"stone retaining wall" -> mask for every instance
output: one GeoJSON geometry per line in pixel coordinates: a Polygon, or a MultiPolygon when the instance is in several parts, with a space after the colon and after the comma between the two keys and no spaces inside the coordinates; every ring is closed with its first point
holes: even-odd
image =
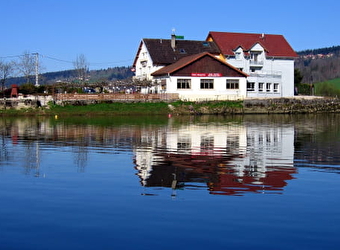
{"type": "MultiPolygon", "coordinates": [[[[262,114],[266,113],[279,114],[315,113],[328,112],[340,112],[340,100],[336,98],[308,97],[298,96],[290,98],[264,98],[260,99],[256,98],[250,98],[243,100],[243,107],[231,107],[226,103],[219,101],[224,105],[211,105],[211,102],[201,102],[198,110],[191,105],[182,105],[171,111],[180,114],[262,114]]],[[[53,97],[51,96],[35,96],[23,98],[18,98],[0,99],[0,109],[24,109],[42,107],[47,106],[48,102],[52,101],[59,105],[63,105],[67,104],[74,105],[85,105],[103,102],[157,102],[161,101],[168,102],[178,101],[178,95],[170,94],[84,94],[59,94],[53,97]]]]}
{"type": "Polygon", "coordinates": [[[340,112],[340,100],[336,98],[307,97],[296,97],[292,98],[284,98],[262,99],[248,99],[244,100],[244,105],[243,112],[246,113],[306,113],[329,112],[340,112]]]}

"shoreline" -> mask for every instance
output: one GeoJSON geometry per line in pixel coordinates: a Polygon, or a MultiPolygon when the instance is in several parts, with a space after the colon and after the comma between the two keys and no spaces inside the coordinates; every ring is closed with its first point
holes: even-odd
{"type": "Polygon", "coordinates": [[[80,102],[74,103],[70,102],[66,102],[61,105],[51,104],[44,106],[40,106],[33,102],[28,108],[18,107],[20,108],[2,106],[0,113],[1,116],[53,116],[62,114],[64,116],[85,116],[120,115],[213,115],[248,114],[294,114],[327,113],[340,113],[340,100],[337,98],[328,98],[309,96],[297,96],[290,98],[252,98],[236,101],[214,101],[192,102],[177,101],[167,102],[162,101],[142,102],[104,101],[93,103],[80,102]]]}

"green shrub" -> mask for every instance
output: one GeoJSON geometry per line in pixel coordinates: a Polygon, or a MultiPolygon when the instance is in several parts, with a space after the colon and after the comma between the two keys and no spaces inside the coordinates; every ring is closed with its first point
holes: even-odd
{"type": "Polygon", "coordinates": [[[322,82],[324,83],[319,83],[316,85],[315,94],[317,95],[331,97],[339,97],[340,95],[340,89],[339,89],[335,86],[327,82],[322,82]]]}
{"type": "Polygon", "coordinates": [[[308,84],[300,83],[302,84],[298,84],[296,85],[298,93],[298,94],[303,95],[312,95],[312,85],[308,84]]]}

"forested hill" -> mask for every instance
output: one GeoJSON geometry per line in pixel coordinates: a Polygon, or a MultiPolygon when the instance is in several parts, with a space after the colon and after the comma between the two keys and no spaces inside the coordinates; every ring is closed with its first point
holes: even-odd
{"type": "MultiPolygon", "coordinates": [[[[313,83],[322,82],[338,78],[340,78],[340,46],[333,46],[333,47],[313,49],[296,52],[300,56],[295,61],[295,68],[299,70],[303,78],[301,83],[313,83]]],[[[131,70],[131,67],[113,67],[115,68],[110,68],[98,70],[89,70],[87,78],[89,83],[98,82],[103,82],[121,80],[130,81],[134,74],[131,70]]],[[[67,71],[50,72],[39,75],[39,84],[43,85],[46,84],[51,84],[57,82],[72,82],[77,81],[77,74],[76,70],[65,70],[67,71]]],[[[26,83],[27,79],[21,77],[19,78],[11,78],[6,80],[6,85],[9,86],[12,84],[21,84],[26,83]]],[[[34,75],[30,80],[31,84],[35,82],[34,75]]]]}
{"type": "MultiPolygon", "coordinates": [[[[97,70],[90,70],[87,76],[88,82],[100,82],[121,80],[125,80],[130,79],[135,74],[131,71],[131,67],[115,67],[111,68],[97,70]]],[[[77,74],[76,70],[64,70],[66,71],[61,71],[44,73],[39,75],[39,84],[44,85],[48,84],[52,84],[56,82],[64,82],[68,83],[73,82],[77,80],[77,74]]],[[[23,77],[17,77],[15,78],[10,78],[6,80],[6,85],[10,86],[12,84],[16,84],[20,85],[27,82],[27,79],[23,77]]],[[[35,75],[30,78],[30,83],[35,83],[35,75]]]]}
{"type": "Polygon", "coordinates": [[[310,50],[306,50],[297,52],[299,57],[295,62],[295,68],[300,70],[302,77],[303,75],[302,83],[314,83],[328,81],[336,78],[340,78],[340,46],[332,46],[334,47],[323,48],[310,50]]]}

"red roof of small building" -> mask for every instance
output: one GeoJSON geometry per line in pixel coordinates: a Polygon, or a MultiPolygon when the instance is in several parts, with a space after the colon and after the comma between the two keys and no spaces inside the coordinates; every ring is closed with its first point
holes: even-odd
{"type": "MultiPolygon", "coordinates": [[[[175,62],[156,71],[151,74],[153,76],[160,76],[165,75],[172,74],[189,65],[194,63],[200,59],[206,57],[211,58],[213,62],[219,62],[219,64],[223,65],[224,68],[228,68],[232,71],[236,73],[238,75],[243,77],[247,77],[248,75],[242,71],[229,64],[223,60],[221,60],[217,58],[213,55],[207,52],[197,54],[193,55],[182,58],[175,62]]],[[[204,68],[207,68],[207,70],[211,70],[211,64],[208,68],[207,64],[204,68]]]]}
{"type": "Polygon", "coordinates": [[[229,56],[234,56],[234,51],[240,47],[245,51],[248,52],[254,45],[259,44],[264,48],[267,57],[293,58],[298,57],[296,53],[290,45],[282,35],[265,34],[245,33],[219,32],[209,32],[208,36],[206,40],[215,42],[223,54],[229,56]]]}

